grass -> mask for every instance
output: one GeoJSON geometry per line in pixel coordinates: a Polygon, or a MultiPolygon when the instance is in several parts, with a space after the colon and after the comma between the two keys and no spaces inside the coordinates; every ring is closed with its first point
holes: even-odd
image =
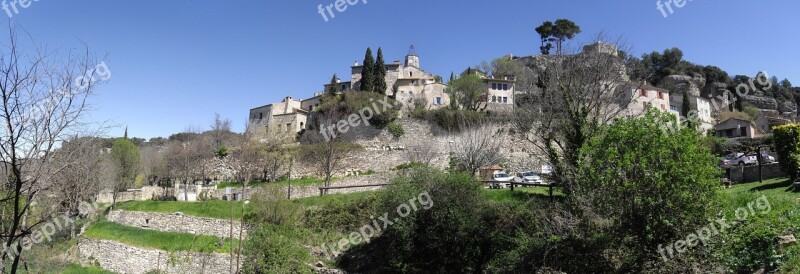
{"type": "MultiPolygon", "coordinates": [[[[549,188],[545,187],[515,187],[513,193],[509,188],[501,189],[484,189],[483,195],[486,199],[497,202],[525,202],[534,197],[541,198],[549,198],[549,188]]],[[[554,188],[553,193],[556,198],[564,196],[559,188],[554,188]]]]}
{"type": "MultiPolygon", "coordinates": [[[[188,202],[170,201],[131,201],[119,204],[116,208],[122,210],[144,212],[171,213],[180,212],[187,215],[212,218],[227,219],[231,218],[231,203],[233,203],[234,210],[233,215],[235,219],[241,219],[242,213],[243,202],[236,202],[216,200],[214,201],[188,202]]],[[[248,212],[249,210],[245,208],[248,212]]]]}
{"type": "Polygon", "coordinates": [[[374,191],[366,191],[364,192],[358,192],[346,194],[333,194],[322,196],[310,197],[293,200],[294,202],[304,206],[323,206],[330,203],[337,202],[347,203],[348,202],[365,199],[376,194],[374,191]]]}
{"type": "Polygon", "coordinates": [[[115,273],[100,268],[92,266],[88,267],[84,267],[76,264],[71,264],[66,268],[59,272],[61,273],[70,274],[108,274],[115,273]]]}
{"type": "MultiPolygon", "coordinates": [[[[85,235],[91,238],[118,241],[129,245],[163,250],[172,252],[173,251],[209,252],[226,253],[230,251],[231,241],[225,241],[224,246],[219,246],[220,238],[212,236],[196,235],[184,233],[155,231],[132,227],[106,221],[98,221],[88,228],[85,235]]],[[[238,246],[238,241],[234,240],[234,247],[238,246]]]]}

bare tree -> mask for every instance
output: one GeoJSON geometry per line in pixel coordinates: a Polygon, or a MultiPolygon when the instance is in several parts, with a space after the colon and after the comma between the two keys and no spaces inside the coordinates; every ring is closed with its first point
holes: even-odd
{"type": "Polygon", "coordinates": [[[405,153],[407,161],[412,162],[420,163],[430,165],[436,158],[442,154],[441,150],[437,144],[429,138],[415,138],[409,141],[410,143],[406,149],[405,153]]]}
{"type": "MultiPolygon", "coordinates": [[[[565,192],[568,193],[579,160],[579,149],[597,133],[598,129],[625,111],[631,101],[621,94],[621,85],[630,83],[624,68],[624,60],[618,57],[619,43],[601,43],[598,51],[583,52],[570,55],[541,56],[520,58],[518,62],[523,65],[522,69],[516,69],[519,83],[516,87],[518,92],[523,93],[518,97],[515,112],[515,129],[522,137],[540,150],[553,168],[553,180],[565,185],[565,192]]],[[[598,41],[604,40],[602,35],[598,41]]]]}
{"type": "Polygon", "coordinates": [[[45,182],[66,170],[77,159],[68,157],[61,159],[58,165],[51,165],[55,149],[61,141],[85,129],[87,125],[81,122],[88,107],[87,100],[94,90],[97,83],[111,76],[104,63],[102,67],[89,55],[88,50],[80,54],[73,53],[63,56],[55,52],[38,51],[31,55],[23,53],[20,49],[14,28],[10,26],[8,39],[0,49],[0,94],[2,101],[0,116],[4,129],[0,134],[0,157],[5,164],[5,182],[1,187],[0,201],[3,205],[0,233],[4,241],[4,249],[0,270],[14,273],[19,267],[22,246],[21,239],[31,234],[37,226],[51,219],[49,213],[37,210],[35,219],[31,214],[31,208],[40,193],[47,191],[49,187],[45,182]]]}
{"type": "Polygon", "coordinates": [[[356,149],[355,145],[341,141],[344,137],[343,133],[336,130],[328,131],[332,126],[337,125],[341,117],[345,116],[336,108],[329,108],[326,112],[317,114],[316,121],[325,126],[320,126],[321,133],[311,132],[308,138],[311,144],[306,145],[303,157],[308,161],[316,164],[318,170],[325,178],[325,186],[330,187],[332,176],[343,169],[342,161],[349,156],[356,149]]]}
{"type": "Polygon", "coordinates": [[[232,121],[226,118],[222,118],[219,113],[215,113],[215,118],[213,123],[210,127],[211,129],[211,133],[213,137],[214,146],[218,148],[223,146],[226,139],[226,135],[231,134],[231,129],[232,121]]]}
{"type": "MultiPolygon", "coordinates": [[[[86,212],[80,212],[80,208],[81,204],[91,201],[95,194],[99,192],[102,167],[104,156],[99,140],[90,137],[82,138],[73,137],[69,140],[64,142],[61,146],[54,154],[53,161],[50,163],[56,165],[65,164],[63,171],[54,175],[50,181],[52,186],[50,193],[57,202],[61,212],[65,212],[69,217],[75,217],[86,212]]],[[[72,222],[71,230],[71,234],[74,238],[75,232],[75,224],[72,222]]]]}
{"type": "Polygon", "coordinates": [[[471,126],[464,126],[465,129],[461,135],[456,137],[452,144],[452,150],[453,156],[459,165],[465,170],[474,176],[479,169],[490,165],[499,164],[505,160],[501,151],[504,140],[500,135],[497,130],[488,125],[475,125],[471,126]]]}

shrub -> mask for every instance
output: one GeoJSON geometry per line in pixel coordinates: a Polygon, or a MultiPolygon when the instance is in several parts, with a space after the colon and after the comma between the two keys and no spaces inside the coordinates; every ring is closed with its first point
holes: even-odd
{"type": "Polygon", "coordinates": [[[488,119],[487,113],[465,110],[457,110],[442,108],[433,110],[417,109],[413,112],[413,117],[422,120],[432,123],[437,125],[446,131],[451,132],[458,132],[462,131],[464,125],[472,125],[481,124],[488,119]]]}
{"type": "MultiPolygon", "coordinates": [[[[629,261],[625,262],[629,267],[658,258],[657,247],[662,244],[666,245],[689,234],[695,229],[707,223],[716,202],[716,190],[719,184],[717,179],[719,171],[716,167],[709,148],[702,144],[703,138],[697,131],[684,128],[674,133],[662,129],[675,119],[671,116],[650,110],[641,118],[616,119],[613,124],[603,128],[600,135],[587,143],[582,149],[583,160],[579,164],[580,168],[578,184],[571,201],[583,212],[591,212],[592,216],[598,216],[610,225],[610,229],[621,241],[627,238],[626,244],[633,252],[629,261]]],[[[635,267],[629,271],[638,271],[635,267]]]]}
{"type": "Polygon", "coordinates": [[[798,172],[800,169],[800,124],[791,124],[775,127],[773,130],[773,136],[776,152],[779,158],[779,163],[783,171],[790,176],[795,181],[798,177],[798,172]]]}
{"type": "Polygon", "coordinates": [[[401,124],[392,122],[393,123],[389,123],[388,128],[389,132],[396,138],[398,138],[402,137],[405,133],[405,131],[402,125],[401,124]]]}
{"type": "MultiPolygon", "coordinates": [[[[323,102],[318,111],[323,114],[335,109],[336,113],[341,113],[343,116],[337,119],[345,119],[352,114],[359,114],[362,109],[369,109],[374,112],[381,112],[379,113],[374,113],[373,117],[367,121],[374,127],[378,129],[382,129],[386,127],[397,118],[399,108],[396,101],[392,99],[388,99],[384,96],[380,94],[371,92],[346,92],[339,96],[335,96],[326,97],[323,102]],[[386,100],[394,107],[385,110],[383,104],[377,102],[386,100]]],[[[314,131],[313,127],[319,124],[317,121],[309,121],[310,130],[314,131]]]]}

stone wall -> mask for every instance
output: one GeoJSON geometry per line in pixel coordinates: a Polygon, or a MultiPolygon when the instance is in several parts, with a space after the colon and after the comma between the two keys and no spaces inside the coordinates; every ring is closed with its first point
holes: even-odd
{"type": "MultiPolygon", "coordinates": [[[[230,234],[231,224],[229,220],[189,216],[177,213],[171,214],[114,210],[108,214],[107,219],[112,222],[118,223],[123,225],[161,231],[176,232],[196,234],[214,236],[222,238],[230,238],[230,234]]],[[[233,227],[234,237],[238,237],[241,226],[240,222],[234,220],[233,227]]],[[[247,235],[247,227],[243,232],[243,237],[247,235]]]]}
{"type": "MultiPolygon", "coordinates": [[[[369,126],[361,126],[351,129],[346,135],[342,136],[343,140],[360,145],[365,149],[355,153],[341,161],[342,167],[336,176],[342,176],[347,170],[358,170],[363,171],[372,170],[378,172],[391,170],[399,165],[414,161],[428,162],[438,168],[443,169],[449,166],[449,155],[452,148],[451,142],[460,138],[461,134],[449,134],[436,125],[405,117],[397,121],[404,129],[405,133],[402,137],[396,138],[385,129],[379,130],[369,126]]],[[[499,163],[507,167],[510,173],[525,171],[540,171],[541,166],[547,162],[530,143],[509,132],[511,125],[498,125],[494,135],[504,140],[501,150],[508,158],[506,163],[499,163]]],[[[321,177],[315,166],[315,162],[299,162],[294,167],[293,176],[300,177],[304,176],[321,177]]]]}
{"type": "MultiPolygon", "coordinates": [[[[741,183],[755,182],[759,181],[759,177],[758,164],[753,166],[747,166],[743,169],[738,167],[733,167],[729,169],[727,175],[730,180],[734,182],[741,183]]],[[[764,180],[776,178],[786,177],[786,175],[780,168],[780,164],[766,164],[768,165],[763,165],[762,170],[763,178],[764,180]]]]}
{"type": "Polygon", "coordinates": [[[86,238],[82,238],[78,244],[78,249],[81,256],[91,262],[97,262],[104,269],[119,273],[144,273],[160,269],[163,273],[230,273],[230,255],[215,253],[210,254],[185,252],[169,253],[164,251],[130,246],[114,241],[86,238]]]}
{"type": "MultiPolygon", "coordinates": [[[[131,201],[141,201],[150,200],[154,197],[160,196],[164,194],[164,189],[160,187],[150,186],[146,186],[139,189],[129,189],[129,190],[117,193],[116,203],[131,201]]],[[[99,193],[96,198],[98,203],[111,203],[113,200],[113,193],[109,190],[104,190],[99,193]]]]}

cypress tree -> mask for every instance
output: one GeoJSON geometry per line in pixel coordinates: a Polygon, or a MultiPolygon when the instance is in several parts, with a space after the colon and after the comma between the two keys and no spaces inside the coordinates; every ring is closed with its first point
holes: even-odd
{"type": "Polygon", "coordinates": [[[374,68],[375,69],[374,80],[373,85],[374,83],[374,91],[382,94],[386,94],[387,84],[385,78],[387,73],[383,56],[382,49],[379,47],[377,54],[377,57],[374,68]]]}
{"type": "Polygon", "coordinates": [[[687,127],[694,129],[696,127],[695,126],[691,118],[692,117],[689,117],[691,109],[691,104],[688,91],[684,91],[683,93],[683,97],[681,111],[681,116],[682,116],[686,119],[687,127]]]}
{"type": "Polygon", "coordinates": [[[370,92],[374,91],[375,87],[374,78],[375,80],[375,71],[374,67],[375,63],[371,49],[372,48],[367,48],[365,55],[364,61],[363,62],[363,66],[361,78],[361,91],[365,91],[370,92]]]}
{"type": "Polygon", "coordinates": [[[452,83],[455,79],[454,73],[451,70],[451,74],[449,79],[448,84],[452,83]]]}
{"type": "Polygon", "coordinates": [[[326,91],[326,92],[328,95],[332,95],[336,92],[337,88],[337,75],[335,74],[333,75],[328,88],[326,91]]]}

